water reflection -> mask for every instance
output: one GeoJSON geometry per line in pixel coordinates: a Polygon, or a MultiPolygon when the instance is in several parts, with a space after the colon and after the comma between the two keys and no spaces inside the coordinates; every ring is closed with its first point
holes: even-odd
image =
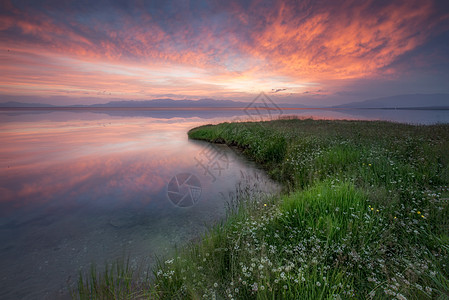
{"type": "Polygon", "coordinates": [[[347,108],[337,109],[315,108],[282,108],[269,114],[262,114],[263,110],[249,111],[242,109],[233,108],[225,109],[213,109],[209,108],[199,109],[173,109],[169,110],[157,109],[131,109],[115,108],[91,110],[67,111],[62,111],[28,110],[24,109],[18,110],[0,108],[0,128],[4,122],[16,121],[19,117],[22,121],[29,122],[33,122],[46,120],[59,121],[65,121],[68,117],[80,120],[94,120],[105,117],[119,119],[117,118],[141,117],[174,122],[187,119],[192,120],[215,121],[219,120],[223,121],[267,119],[293,115],[303,118],[324,119],[374,120],[382,120],[418,124],[449,123],[449,110],[403,109],[355,109],[347,108]]]}
{"type": "MultiPolygon", "coordinates": [[[[71,196],[85,194],[90,198],[95,199],[106,190],[113,194],[120,193],[123,199],[128,199],[130,194],[140,191],[150,194],[162,189],[172,169],[188,165],[198,147],[193,145],[180,151],[180,144],[186,144],[185,131],[179,130],[192,124],[185,124],[183,128],[177,124],[151,123],[146,120],[128,120],[124,119],[119,121],[97,120],[93,122],[71,122],[57,123],[39,123],[29,127],[27,123],[12,125],[1,130],[1,142],[3,146],[0,150],[2,174],[1,204],[14,201],[14,208],[33,203],[40,203],[71,196]]],[[[7,213],[3,209],[1,214],[7,213]]]]}
{"type": "Polygon", "coordinates": [[[186,133],[188,129],[205,122],[201,119],[159,119],[135,117],[110,117],[106,115],[98,115],[92,119],[90,115],[64,113],[64,118],[59,118],[58,114],[38,115],[41,120],[32,122],[20,120],[19,116],[10,116],[0,127],[0,217],[0,237],[2,241],[0,248],[0,276],[1,280],[0,299],[27,299],[59,297],[58,290],[63,291],[67,284],[75,283],[78,270],[88,268],[91,262],[101,263],[129,254],[135,264],[141,259],[156,254],[161,255],[171,252],[175,246],[198,236],[206,227],[224,216],[225,199],[222,195],[233,191],[241,172],[255,172],[254,167],[223,145],[220,150],[212,149],[218,153],[225,151],[231,163],[213,180],[198,167],[195,158],[207,147],[208,143],[188,141],[186,133]],[[177,207],[167,199],[167,184],[174,175],[185,172],[195,174],[201,182],[202,192],[200,201],[194,207],[182,208],[177,207]]]}

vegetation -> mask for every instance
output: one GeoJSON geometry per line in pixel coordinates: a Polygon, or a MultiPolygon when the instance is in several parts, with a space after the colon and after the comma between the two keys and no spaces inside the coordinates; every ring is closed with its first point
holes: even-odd
{"type": "MultiPolygon", "coordinates": [[[[238,147],[247,156],[262,165],[274,179],[283,184],[286,191],[280,196],[251,195],[251,188],[240,188],[240,197],[228,218],[214,228],[198,243],[187,246],[174,257],[161,262],[154,271],[154,279],[150,287],[140,289],[140,298],[172,299],[343,299],[352,297],[358,299],[447,299],[449,293],[449,125],[418,126],[385,122],[304,120],[291,119],[254,123],[228,123],[204,126],[190,130],[189,137],[238,147]]],[[[90,293],[90,298],[103,297],[103,293],[90,293]]]]}
{"type": "Polygon", "coordinates": [[[90,272],[84,276],[80,274],[76,291],[72,290],[72,298],[87,299],[135,299],[140,298],[143,294],[143,290],[148,289],[149,285],[149,277],[147,276],[148,272],[144,271],[139,268],[135,269],[130,266],[129,259],[125,260],[119,260],[111,264],[105,264],[105,268],[103,272],[98,272],[94,264],[91,267],[90,272]],[[143,273],[146,276],[142,277],[143,273]]]}

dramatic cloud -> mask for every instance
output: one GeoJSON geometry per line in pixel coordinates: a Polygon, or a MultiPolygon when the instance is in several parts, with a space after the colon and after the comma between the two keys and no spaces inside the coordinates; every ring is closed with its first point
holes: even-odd
{"type": "Polygon", "coordinates": [[[444,2],[430,0],[386,1],[377,0],[355,1],[259,1],[138,1],[134,2],[120,1],[41,1],[37,4],[26,1],[4,1],[0,10],[0,93],[6,95],[59,95],[134,98],[147,98],[168,94],[192,97],[224,97],[245,99],[260,91],[276,91],[276,95],[301,95],[312,88],[331,91],[349,80],[390,77],[400,73],[411,65],[400,63],[404,56],[414,53],[410,61],[415,63],[420,72],[425,64],[434,64],[437,57],[441,60],[441,55],[425,56],[418,50],[430,44],[435,49],[447,47],[448,41],[428,44],[449,31],[449,11],[444,2]]]}

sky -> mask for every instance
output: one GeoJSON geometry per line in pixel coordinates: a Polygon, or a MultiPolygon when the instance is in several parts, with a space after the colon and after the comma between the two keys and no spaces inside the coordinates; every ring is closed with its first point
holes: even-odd
{"type": "Polygon", "coordinates": [[[198,0],[168,1],[62,1],[21,1],[1,0],[0,5],[0,102],[10,101],[39,102],[59,105],[103,103],[113,100],[146,100],[163,98],[196,100],[206,98],[251,101],[262,91],[280,103],[294,103],[310,105],[329,105],[401,94],[428,93],[449,93],[449,0],[358,0],[276,1],[251,0],[203,1],[198,0]]]}

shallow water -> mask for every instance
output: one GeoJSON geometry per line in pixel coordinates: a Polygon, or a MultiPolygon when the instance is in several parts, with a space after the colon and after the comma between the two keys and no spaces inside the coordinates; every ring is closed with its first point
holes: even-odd
{"type": "MultiPolygon", "coordinates": [[[[144,260],[154,261],[154,255],[165,255],[173,252],[175,245],[181,245],[201,235],[209,225],[224,217],[227,194],[232,192],[243,174],[257,174],[259,180],[269,182],[265,175],[251,163],[226,146],[188,140],[186,132],[191,128],[203,124],[254,118],[237,111],[212,112],[208,111],[168,112],[9,112],[0,112],[0,294],[0,299],[51,299],[67,297],[67,287],[76,283],[78,271],[87,271],[93,261],[101,267],[104,262],[129,256],[134,266],[144,260]]],[[[449,122],[449,111],[394,111],[354,110],[309,110],[291,111],[283,111],[281,115],[334,119],[383,119],[411,123],[449,122]]],[[[267,185],[268,190],[275,187],[267,185]]]]}

